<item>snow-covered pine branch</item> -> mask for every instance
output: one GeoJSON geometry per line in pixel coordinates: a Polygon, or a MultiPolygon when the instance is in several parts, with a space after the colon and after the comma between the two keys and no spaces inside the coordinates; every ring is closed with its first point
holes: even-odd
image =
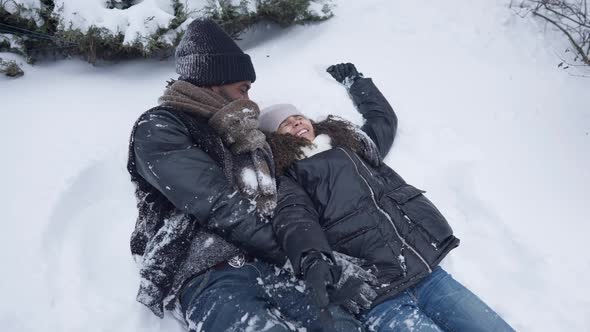
{"type": "Polygon", "coordinates": [[[65,0],[0,0],[0,33],[6,33],[14,36],[17,41],[10,48],[5,43],[0,45],[0,51],[10,51],[19,53],[27,58],[29,62],[46,57],[61,57],[80,56],[92,63],[102,59],[109,60],[142,57],[168,57],[172,54],[186,27],[193,19],[200,17],[212,17],[219,23],[235,38],[255,23],[265,20],[275,22],[283,26],[321,21],[332,17],[331,0],[133,0],[115,0],[93,1],[65,0]],[[14,45],[20,45],[15,50],[14,45]]]}

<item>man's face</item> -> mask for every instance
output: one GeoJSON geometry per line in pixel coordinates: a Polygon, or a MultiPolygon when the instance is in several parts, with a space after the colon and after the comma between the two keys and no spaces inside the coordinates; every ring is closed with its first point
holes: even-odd
{"type": "Polygon", "coordinates": [[[282,122],[279,126],[278,133],[283,134],[289,134],[295,136],[304,138],[312,142],[315,138],[315,134],[314,129],[310,120],[305,117],[301,115],[295,115],[289,117],[282,122]]]}
{"type": "Polygon", "coordinates": [[[240,81],[235,83],[218,86],[212,86],[211,89],[212,90],[230,101],[232,101],[240,99],[244,99],[249,100],[248,92],[251,87],[251,81],[240,81]]]}

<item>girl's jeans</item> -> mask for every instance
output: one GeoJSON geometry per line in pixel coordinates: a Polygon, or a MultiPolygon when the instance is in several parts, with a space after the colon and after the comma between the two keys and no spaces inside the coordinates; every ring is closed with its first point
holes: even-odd
{"type": "Polygon", "coordinates": [[[383,332],[388,331],[418,331],[422,332],[439,331],[469,332],[488,331],[514,331],[501,317],[470,291],[454,279],[440,267],[436,267],[431,275],[412,287],[392,298],[376,306],[362,317],[369,331],[383,332]]]}

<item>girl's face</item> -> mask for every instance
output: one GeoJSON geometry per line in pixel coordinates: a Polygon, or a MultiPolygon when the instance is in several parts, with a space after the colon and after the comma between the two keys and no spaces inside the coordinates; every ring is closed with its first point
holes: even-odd
{"type": "Polygon", "coordinates": [[[289,134],[297,137],[301,137],[306,139],[312,142],[315,138],[315,133],[311,121],[305,117],[301,115],[293,115],[284,120],[279,126],[278,133],[283,134],[289,134]]]}

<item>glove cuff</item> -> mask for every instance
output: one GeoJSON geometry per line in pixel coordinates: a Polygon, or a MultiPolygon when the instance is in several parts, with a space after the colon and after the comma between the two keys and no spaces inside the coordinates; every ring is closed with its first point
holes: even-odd
{"type": "Polygon", "coordinates": [[[357,75],[346,77],[342,83],[347,89],[347,90],[351,90],[350,89],[354,83],[356,83],[359,79],[363,79],[364,77],[365,76],[361,73],[357,73],[359,74],[357,75]]]}
{"type": "Polygon", "coordinates": [[[334,285],[339,281],[341,274],[341,268],[327,255],[323,253],[316,250],[312,250],[304,254],[301,259],[300,270],[303,276],[305,277],[309,269],[316,264],[320,264],[325,263],[330,267],[330,271],[333,281],[332,279],[334,285]]]}

